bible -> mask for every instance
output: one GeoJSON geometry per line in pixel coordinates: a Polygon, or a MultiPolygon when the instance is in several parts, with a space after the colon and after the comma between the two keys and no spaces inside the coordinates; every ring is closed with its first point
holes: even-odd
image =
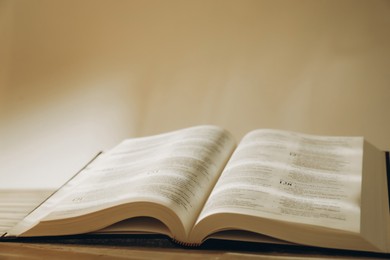
{"type": "Polygon", "coordinates": [[[59,236],[81,234],[164,234],[180,244],[188,246],[200,245],[207,239],[218,239],[289,244],[386,253],[390,253],[390,222],[386,154],[360,137],[319,136],[281,130],[259,129],[249,132],[237,143],[232,135],[225,129],[210,125],[201,125],[151,136],[134,138],[125,140],[111,150],[102,153],[47,199],[18,222],[1,231],[3,237],[59,236]]]}

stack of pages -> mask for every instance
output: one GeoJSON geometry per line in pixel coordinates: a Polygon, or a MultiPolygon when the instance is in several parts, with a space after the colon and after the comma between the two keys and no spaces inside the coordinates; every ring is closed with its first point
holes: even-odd
{"type": "Polygon", "coordinates": [[[262,242],[296,244],[332,248],[388,253],[390,249],[390,224],[386,161],[386,153],[377,149],[360,137],[336,137],[318,136],[278,130],[260,129],[249,132],[238,144],[228,131],[216,126],[205,125],[192,127],[158,135],[125,140],[111,150],[97,157],[66,184],[32,211],[31,205],[49,195],[41,191],[31,196],[27,193],[16,199],[9,190],[7,197],[2,195],[0,203],[8,203],[12,212],[0,215],[2,237],[54,236],[91,233],[98,234],[119,234],[152,233],[165,234],[182,245],[195,246],[210,238],[262,242]],[[24,208],[23,202],[30,206],[24,208]]]}

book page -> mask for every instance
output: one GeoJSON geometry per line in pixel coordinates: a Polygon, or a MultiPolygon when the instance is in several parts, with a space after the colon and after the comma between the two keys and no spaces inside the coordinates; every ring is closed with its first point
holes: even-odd
{"type": "Polygon", "coordinates": [[[80,173],[72,182],[72,187],[68,189],[68,195],[64,196],[50,209],[50,213],[42,220],[50,220],[74,217],[117,205],[127,203],[144,201],[157,203],[173,210],[188,229],[193,225],[201,209],[235,146],[233,139],[227,131],[211,126],[200,126],[154,136],[126,140],[110,151],[100,157],[80,173]]]}
{"type": "Polygon", "coordinates": [[[363,139],[356,137],[322,137],[275,130],[256,130],[244,137],[229,161],[204,208],[197,223],[207,216],[217,213],[231,213],[244,214],[277,220],[313,225],[354,232],[358,232],[360,225],[360,193],[362,174],[362,155],[363,139]]]}
{"type": "Polygon", "coordinates": [[[43,202],[54,192],[53,190],[45,189],[18,190],[14,189],[2,189],[0,192],[0,237],[4,235],[19,222],[25,218],[26,216],[43,202]]]}

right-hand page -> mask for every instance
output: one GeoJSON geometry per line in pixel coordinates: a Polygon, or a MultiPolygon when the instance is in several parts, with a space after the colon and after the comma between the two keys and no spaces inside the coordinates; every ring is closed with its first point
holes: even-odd
{"type": "Polygon", "coordinates": [[[295,223],[306,224],[352,232],[359,232],[360,226],[360,202],[362,171],[363,138],[357,137],[332,137],[316,136],[284,131],[263,129],[252,131],[244,137],[229,161],[216,186],[210,196],[197,222],[210,215],[218,213],[226,213],[241,214],[295,223]]]}

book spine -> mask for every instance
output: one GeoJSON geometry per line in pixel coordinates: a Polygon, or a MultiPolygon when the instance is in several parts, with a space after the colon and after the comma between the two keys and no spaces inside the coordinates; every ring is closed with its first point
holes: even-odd
{"type": "Polygon", "coordinates": [[[198,247],[202,244],[200,243],[193,243],[185,242],[177,240],[174,238],[172,238],[172,240],[174,243],[184,247],[198,247]]]}

